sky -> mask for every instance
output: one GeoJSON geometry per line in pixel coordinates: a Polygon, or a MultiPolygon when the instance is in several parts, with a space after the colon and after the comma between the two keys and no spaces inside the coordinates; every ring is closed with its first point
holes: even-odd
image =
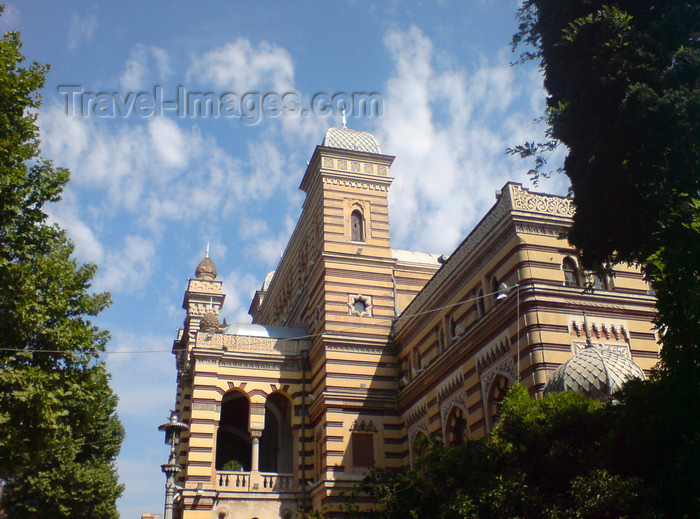
{"type": "MultiPolygon", "coordinates": [[[[347,127],[375,133],[384,153],[397,157],[389,173],[395,179],[389,193],[392,247],[448,255],[494,203],[494,192],[510,180],[529,186],[528,164],[505,154],[507,147],[543,138],[542,113],[545,95],[536,65],[511,66],[510,36],[516,31],[517,0],[296,2],[158,2],[7,1],[0,30],[20,30],[27,60],[51,64],[39,116],[43,155],[72,172],[61,202],[49,208],[50,217],[69,232],[78,260],[100,265],[93,289],[112,292],[113,304],[95,322],[112,333],[106,357],[126,434],[117,468],[126,489],[118,504],[122,519],[138,518],[145,512],[162,513],[165,480],[160,468],[169,454],[157,425],[166,422],[175,399],[175,364],[170,349],[185,315],[181,305],[186,285],[208,244],[227,297],[222,313],[228,322],[250,322],[247,311],[253,294],[277,263],[298,218],[305,197],[298,188],[308,161],[329,127],[341,125],[341,107],[348,108],[347,127]],[[375,111],[361,109],[353,94],[374,94],[375,111]],[[209,105],[198,104],[208,93],[209,105]]],[[[541,182],[537,190],[564,194],[567,180],[560,177],[541,182]]]]}

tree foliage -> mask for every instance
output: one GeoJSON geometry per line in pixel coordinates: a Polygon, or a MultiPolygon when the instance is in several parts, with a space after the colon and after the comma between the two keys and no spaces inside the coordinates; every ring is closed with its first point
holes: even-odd
{"type": "MultiPolygon", "coordinates": [[[[568,239],[580,249],[583,265],[590,269],[609,262],[639,263],[656,292],[658,314],[656,323],[663,347],[661,353],[663,362],[659,379],[636,388],[630,397],[639,424],[648,423],[644,409],[655,409],[667,421],[655,421],[656,433],[667,432],[667,445],[655,444],[657,451],[645,451],[643,458],[655,459],[658,477],[630,458],[656,484],[676,516],[699,516],[700,467],[700,414],[688,411],[700,407],[700,0],[525,0],[518,12],[519,31],[513,38],[514,47],[524,48],[521,59],[539,61],[548,97],[545,115],[549,142],[524,144],[510,152],[535,159],[534,176],[545,173],[547,152],[561,143],[569,150],[562,170],[569,176],[576,212],[568,239]],[[666,398],[661,405],[658,394],[666,398]]],[[[655,443],[648,435],[647,444],[655,443]]]]}
{"type": "Polygon", "coordinates": [[[700,352],[697,345],[700,334],[700,3],[696,0],[526,0],[519,11],[520,29],[513,39],[514,46],[525,45],[524,59],[539,59],[548,95],[546,113],[550,141],[542,144],[527,143],[511,151],[523,156],[536,158],[535,175],[546,170],[546,153],[559,142],[569,149],[563,169],[570,179],[576,210],[569,240],[580,249],[584,266],[592,268],[610,261],[640,263],[660,299],[658,325],[663,337],[666,367],[685,377],[700,377],[700,352]]]}
{"type": "Polygon", "coordinates": [[[375,468],[363,481],[362,488],[379,501],[378,516],[388,519],[435,517],[443,519],[512,518],[543,519],[588,518],[592,519],[678,517],[683,515],[667,514],[668,507],[658,499],[657,488],[648,486],[638,466],[625,466],[628,459],[640,455],[640,446],[654,447],[648,443],[632,445],[647,433],[639,433],[633,421],[626,419],[625,401],[611,407],[573,392],[550,395],[533,401],[524,387],[517,384],[504,399],[498,424],[490,437],[471,441],[453,449],[447,449],[435,441],[425,457],[418,461],[414,470],[393,471],[375,468]]]}
{"type": "Polygon", "coordinates": [[[35,63],[25,67],[18,32],[8,32],[0,39],[0,479],[4,484],[0,509],[13,518],[117,518],[116,499],[121,493],[114,464],[124,431],[115,413],[117,400],[109,386],[109,377],[100,355],[109,337],[89,320],[109,305],[109,294],[93,294],[89,290],[96,269],[95,265],[81,265],[73,257],[73,245],[59,227],[48,223],[45,205],[59,200],[69,175],[67,170],[54,167],[50,161],[40,158],[36,112],[48,67],[35,63]]]}

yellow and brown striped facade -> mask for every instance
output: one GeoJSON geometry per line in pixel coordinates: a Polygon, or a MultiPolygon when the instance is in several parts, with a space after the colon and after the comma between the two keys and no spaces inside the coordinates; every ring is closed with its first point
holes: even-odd
{"type": "MultiPolygon", "coordinates": [[[[307,194],[301,216],[274,275],[256,293],[250,309],[254,324],[223,328],[216,318],[224,298],[221,283],[205,268],[190,280],[183,305],[187,312],[185,325],[174,345],[178,369],[177,412],[190,429],[179,449],[181,498],[178,511],[183,518],[250,519],[293,517],[301,504],[333,516],[342,498],[371,466],[406,467],[419,452],[421,435],[441,438],[448,445],[488,433],[501,390],[519,378],[535,396],[540,395],[549,375],[592,337],[595,342],[628,355],[647,371],[657,362],[659,350],[653,329],[654,301],[637,268],[616,266],[614,279],[596,280],[597,290],[584,292],[585,279],[564,270],[565,260],[576,263],[576,253],[560,235],[571,223],[573,208],[569,199],[531,192],[516,183],[505,184],[492,208],[449,258],[391,249],[387,192],[392,180],[388,172],[394,158],[362,145],[341,147],[329,137],[316,148],[300,187],[307,194]],[[585,310],[589,330],[582,324],[585,310]]],[[[353,142],[361,132],[337,128],[335,136],[353,142]]]]}

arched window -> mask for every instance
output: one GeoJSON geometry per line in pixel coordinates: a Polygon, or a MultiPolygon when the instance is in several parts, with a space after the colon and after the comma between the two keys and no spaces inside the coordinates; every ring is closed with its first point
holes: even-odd
{"type": "Polygon", "coordinates": [[[249,401],[245,394],[238,391],[231,391],[225,395],[222,401],[218,432],[217,431],[216,470],[251,471],[251,452],[252,444],[249,429],[249,401]]]}
{"type": "Polygon", "coordinates": [[[443,353],[445,350],[445,344],[444,335],[441,327],[439,326],[435,328],[435,330],[437,339],[438,349],[438,354],[443,353]]]}
{"type": "Polygon", "coordinates": [[[502,401],[513,384],[510,379],[499,373],[493,380],[489,389],[487,396],[486,408],[487,410],[487,418],[489,426],[489,430],[491,430],[495,424],[500,410],[502,401]]]}
{"type": "Polygon", "coordinates": [[[482,317],[485,313],[485,304],[484,299],[483,290],[479,290],[477,296],[477,309],[478,317],[482,317]]]}
{"type": "Polygon", "coordinates": [[[351,230],[351,241],[365,241],[364,224],[364,220],[362,214],[359,210],[354,210],[351,214],[350,220],[351,230]]]}
{"type": "Polygon", "coordinates": [[[576,264],[572,258],[567,257],[563,259],[562,267],[564,274],[565,282],[565,286],[574,287],[579,287],[579,280],[577,268],[576,264]]]}
{"type": "Polygon", "coordinates": [[[464,411],[459,407],[455,405],[451,410],[446,421],[446,439],[449,447],[455,447],[465,443],[467,436],[467,421],[464,411]]]}
{"type": "Polygon", "coordinates": [[[291,425],[291,401],[281,393],[275,392],[268,396],[265,406],[265,427],[260,440],[260,470],[264,472],[292,473],[293,457],[293,437],[291,425]]]}

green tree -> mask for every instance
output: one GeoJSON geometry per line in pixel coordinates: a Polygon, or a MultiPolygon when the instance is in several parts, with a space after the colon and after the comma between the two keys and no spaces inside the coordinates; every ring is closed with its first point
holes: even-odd
{"type": "Polygon", "coordinates": [[[547,95],[546,120],[551,141],[539,144],[528,143],[510,151],[536,159],[535,176],[546,172],[543,153],[562,142],[569,150],[563,169],[570,179],[577,210],[568,239],[580,249],[584,267],[593,268],[609,262],[640,263],[658,295],[659,325],[664,345],[663,357],[668,370],[700,379],[700,351],[697,346],[700,335],[700,3],[696,0],[526,0],[519,11],[520,31],[514,37],[514,45],[530,45],[522,58],[540,60],[547,95]]]}
{"type": "Polygon", "coordinates": [[[624,448],[632,447],[634,430],[622,430],[619,410],[624,404],[609,406],[572,392],[548,395],[534,401],[523,386],[517,384],[504,399],[498,423],[490,437],[470,441],[451,450],[435,443],[412,471],[372,470],[364,480],[361,488],[377,499],[381,516],[388,519],[431,517],[445,519],[467,518],[471,519],[516,517],[532,519],[647,517],[664,517],[651,506],[654,496],[643,488],[642,479],[626,473],[615,473],[610,467],[618,454],[600,446],[612,435],[632,438],[624,448]]]}
{"type": "Polygon", "coordinates": [[[45,205],[58,201],[69,176],[68,171],[40,158],[36,111],[40,104],[39,89],[43,87],[48,67],[35,63],[24,67],[19,33],[9,32],[0,39],[0,479],[4,484],[0,508],[11,518],[117,518],[116,499],[121,493],[114,464],[123,436],[123,429],[116,415],[116,398],[109,386],[109,377],[100,355],[104,350],[109,336],[89,321],[109,304],[109,294],[93,294],[89,290],[96,269],[95,265],[80,265],[73,257],[73,246],[59,226],[48,224],[45,205]]]}
{"type": "Polygon", "coordinates": [[[618,262],[638,263],[657,294],[657,324],[662,344],[662,366],[658,380],[637,386],[628,395],[629,415],[646,426],[645,408],[658,410],[666,420],[655,424],[671,435],[664,438],[665,446],[648,434],[647,445],[658,450],[642,454],[656,458],[653,452],[664,452],[656,467],[659,477],[643,470],[648,481],[655,480],[669,517],[700,517],[700,414],[688,411],[700,408],[700,148],[700,1],[692,0],[525,0],[518,12],[520,27],[512,42],[527,47],[521,58],[538,60],[544,75],[544,85],[548,95],[546,113],[549,142],[521,144],[510,152],[535,159],[534,178],[546,173],[546,158],[549,151],[561,143],[569,150],[562,169],[570,179],[577,212],[568,239],[580,249],[584,267],[593,268],[618,262]],[[668,397],[661,406],[655,391],[668,397]]]}

